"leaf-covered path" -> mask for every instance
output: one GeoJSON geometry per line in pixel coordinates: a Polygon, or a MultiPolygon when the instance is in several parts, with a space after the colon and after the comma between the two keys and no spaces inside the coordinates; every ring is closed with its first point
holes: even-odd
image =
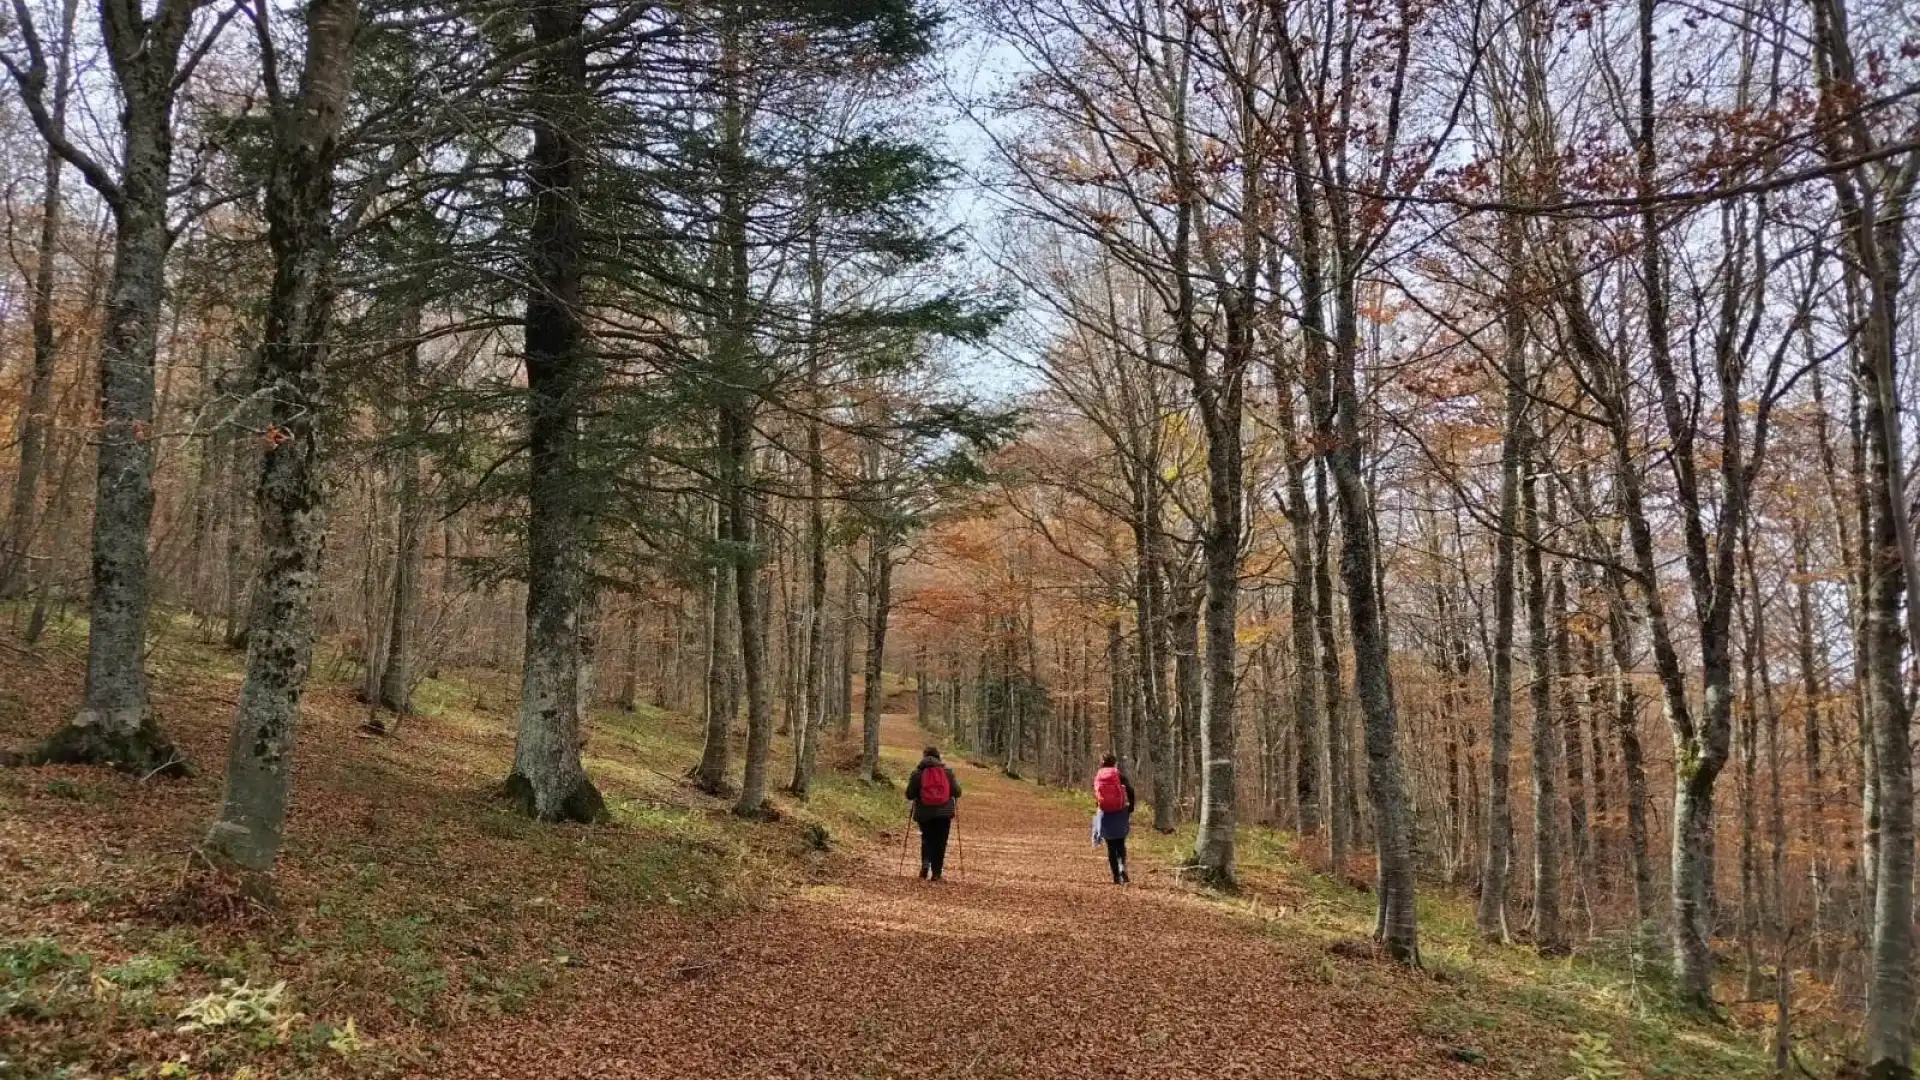
{"type": "MultiPolygon", "coordinates": [[[[1487,1075],[1487,1071],[1448,1059],[1446,1047],[1415,1032],[1409,1003],[1420,977],[1286,943],[1257,924],[1173,887],[1166,869],[1138,860],[1129,889],[1109,884],[1103,853],[1089,847],[1085,818],[1027,785],[955,762],[965,793],[948,882],[929,886],[901,870],[899,837],[844,883],[811,888],[767,911],[715,923],[682,940],[630,942],[587,960],[591,990],[567,1009],[493,1022],[451,1039],[440,1075],[660,1077],[664,1078],[1255,1077],[1399,1078],[1487,1075]],[[1328,963],[1378,968],[1362,980],[1327,978],[1328,963]]],[[[889,760],[904,768],[916,735],[905,721],[889,721],[889,760]]]]}

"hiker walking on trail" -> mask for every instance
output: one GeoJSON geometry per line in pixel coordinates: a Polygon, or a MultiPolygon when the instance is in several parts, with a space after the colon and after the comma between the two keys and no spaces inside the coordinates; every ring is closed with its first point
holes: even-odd
{"type": "Polygon", "coordinates": [[[943,763],[938,747],[926,747],[922,759],[908,780],[905,794],[912,807],[912,816],[921,833],[921,861],[920,878],[937,882],[942,880],[945,856],[961,790],[952,768],[943,763]]]}
{"type": "Polygon", "coordinates": [[[1098,811],[1098,836],[1106,845],[1109,864],[1114,884],[1121,885],[1128,884],[1126,841],[1130,831],[1130,819],[1135,806],[1135,792],[1130,780],[1118,767],[1115,755],[1105,754],[1093,781],[1093,791],[1098,811]]]}

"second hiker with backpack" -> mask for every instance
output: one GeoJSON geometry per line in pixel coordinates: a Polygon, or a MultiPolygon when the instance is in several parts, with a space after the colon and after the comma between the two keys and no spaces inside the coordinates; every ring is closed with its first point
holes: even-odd
{"type": "Polygon", "coordinates": [[[1093,782],[1093,791],[1099,814],[1098,835],[1105,844],[1114,884],[1123,885],[1128,883],[1126,840],[1130,832],[1130,818],[1135,806],[1135,794],[1132,784],[1118,766],[1115,756],[1111,753],[1104,755],[1093,782]]]}
{"type": "Polygon", "coordinates": [[[921,832],[921,879],[939,882],[942,878],[946,851],[961,791],[953,770],[942,761],[937,747],[926,747],[922,759],[908,780],[905,795],[912,807],[912,815],[921,832]]]}

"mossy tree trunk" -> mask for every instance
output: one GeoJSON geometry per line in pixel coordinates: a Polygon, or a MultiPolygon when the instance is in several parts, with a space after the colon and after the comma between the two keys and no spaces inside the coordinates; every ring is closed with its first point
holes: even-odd
{"type": "Polygon", "coordinates": [[[261,42],[274,136],[266,202],[268,238],[275,265],[256,383],[267,395],[267,445],[256,488],[261,564],[247,638],[247,661],[230,747],[222,807],[204,845],[213,857],[251,872],[268,872],[280,848],[291,788],[296,727],[313,651],[314,612],[325,526],[324,490],[319,467],[319,428],[329,409],[324,392],[332,307],[334,168],[340,128],[347,104],[359,13],[359,0],[311,0],[306,11],[305,53],[298,96],[289,100],[279,86],[273,43],[262,15],[261,42]]]}
{"type": "Polygon", "coordinates": [[[583,315],[584,254],[580,204],[587,165],[579,138],[588,97],[584,7],[580,0],[539,0],[529,13],[537,52],[532,74],[533,143],[527,172],[534,203],[527,253],[532,277],[527,293],[525,327],[529,445],[528,570],[522,696],[514,761],[505,790],[520,811],[539,820],[589,822],[605,815],[604,800],[585,772],[581,755],[580,630],[587,595],[586,526],[577,457],[578,425],[592,384],[593,366],[583,315]]]}
{"type": "Polygon", "coordinates": [[[114,253],[100,357],[88,657],[82,704],[71,722],[25,756],[29,762],[106,764],[143,775],[184,773],[188,767],[152,717],[145,661],[145,637],[149,598],[149,536],[153,504],[155,360],[166,285],[165,264],[172,238],[167,217],[174,149],[172,123],[176,98],[196,54],[183,65],[183,49],[196,13],[207,0],[162,0],[150,15],[137,0],[102,0],[101,35],[121,105],[118,174],[68,140],[45,95],[49,63],[37,34],[19,34],[23,55],[10,52],[7,67],[19,86],[29,116],[46,142],[82,175],[107,204],[115,225],[114,253]]]}

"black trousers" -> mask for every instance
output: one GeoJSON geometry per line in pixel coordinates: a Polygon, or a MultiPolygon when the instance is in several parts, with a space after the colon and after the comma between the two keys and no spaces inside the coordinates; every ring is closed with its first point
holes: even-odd
{"type": "Polygon", "coordinates": [[[1104,840],[1111,871],[1115,882],[1119,883],[1127,880],[1126,866],[1126,837],[1104,840]]]}
{"type": "Polygon", "coordinates": [[[921,876],[937,880],[942,877],[947,847],[953,822],[952,818],[933,818],[920,822],[921,840],[921,876]]]}

